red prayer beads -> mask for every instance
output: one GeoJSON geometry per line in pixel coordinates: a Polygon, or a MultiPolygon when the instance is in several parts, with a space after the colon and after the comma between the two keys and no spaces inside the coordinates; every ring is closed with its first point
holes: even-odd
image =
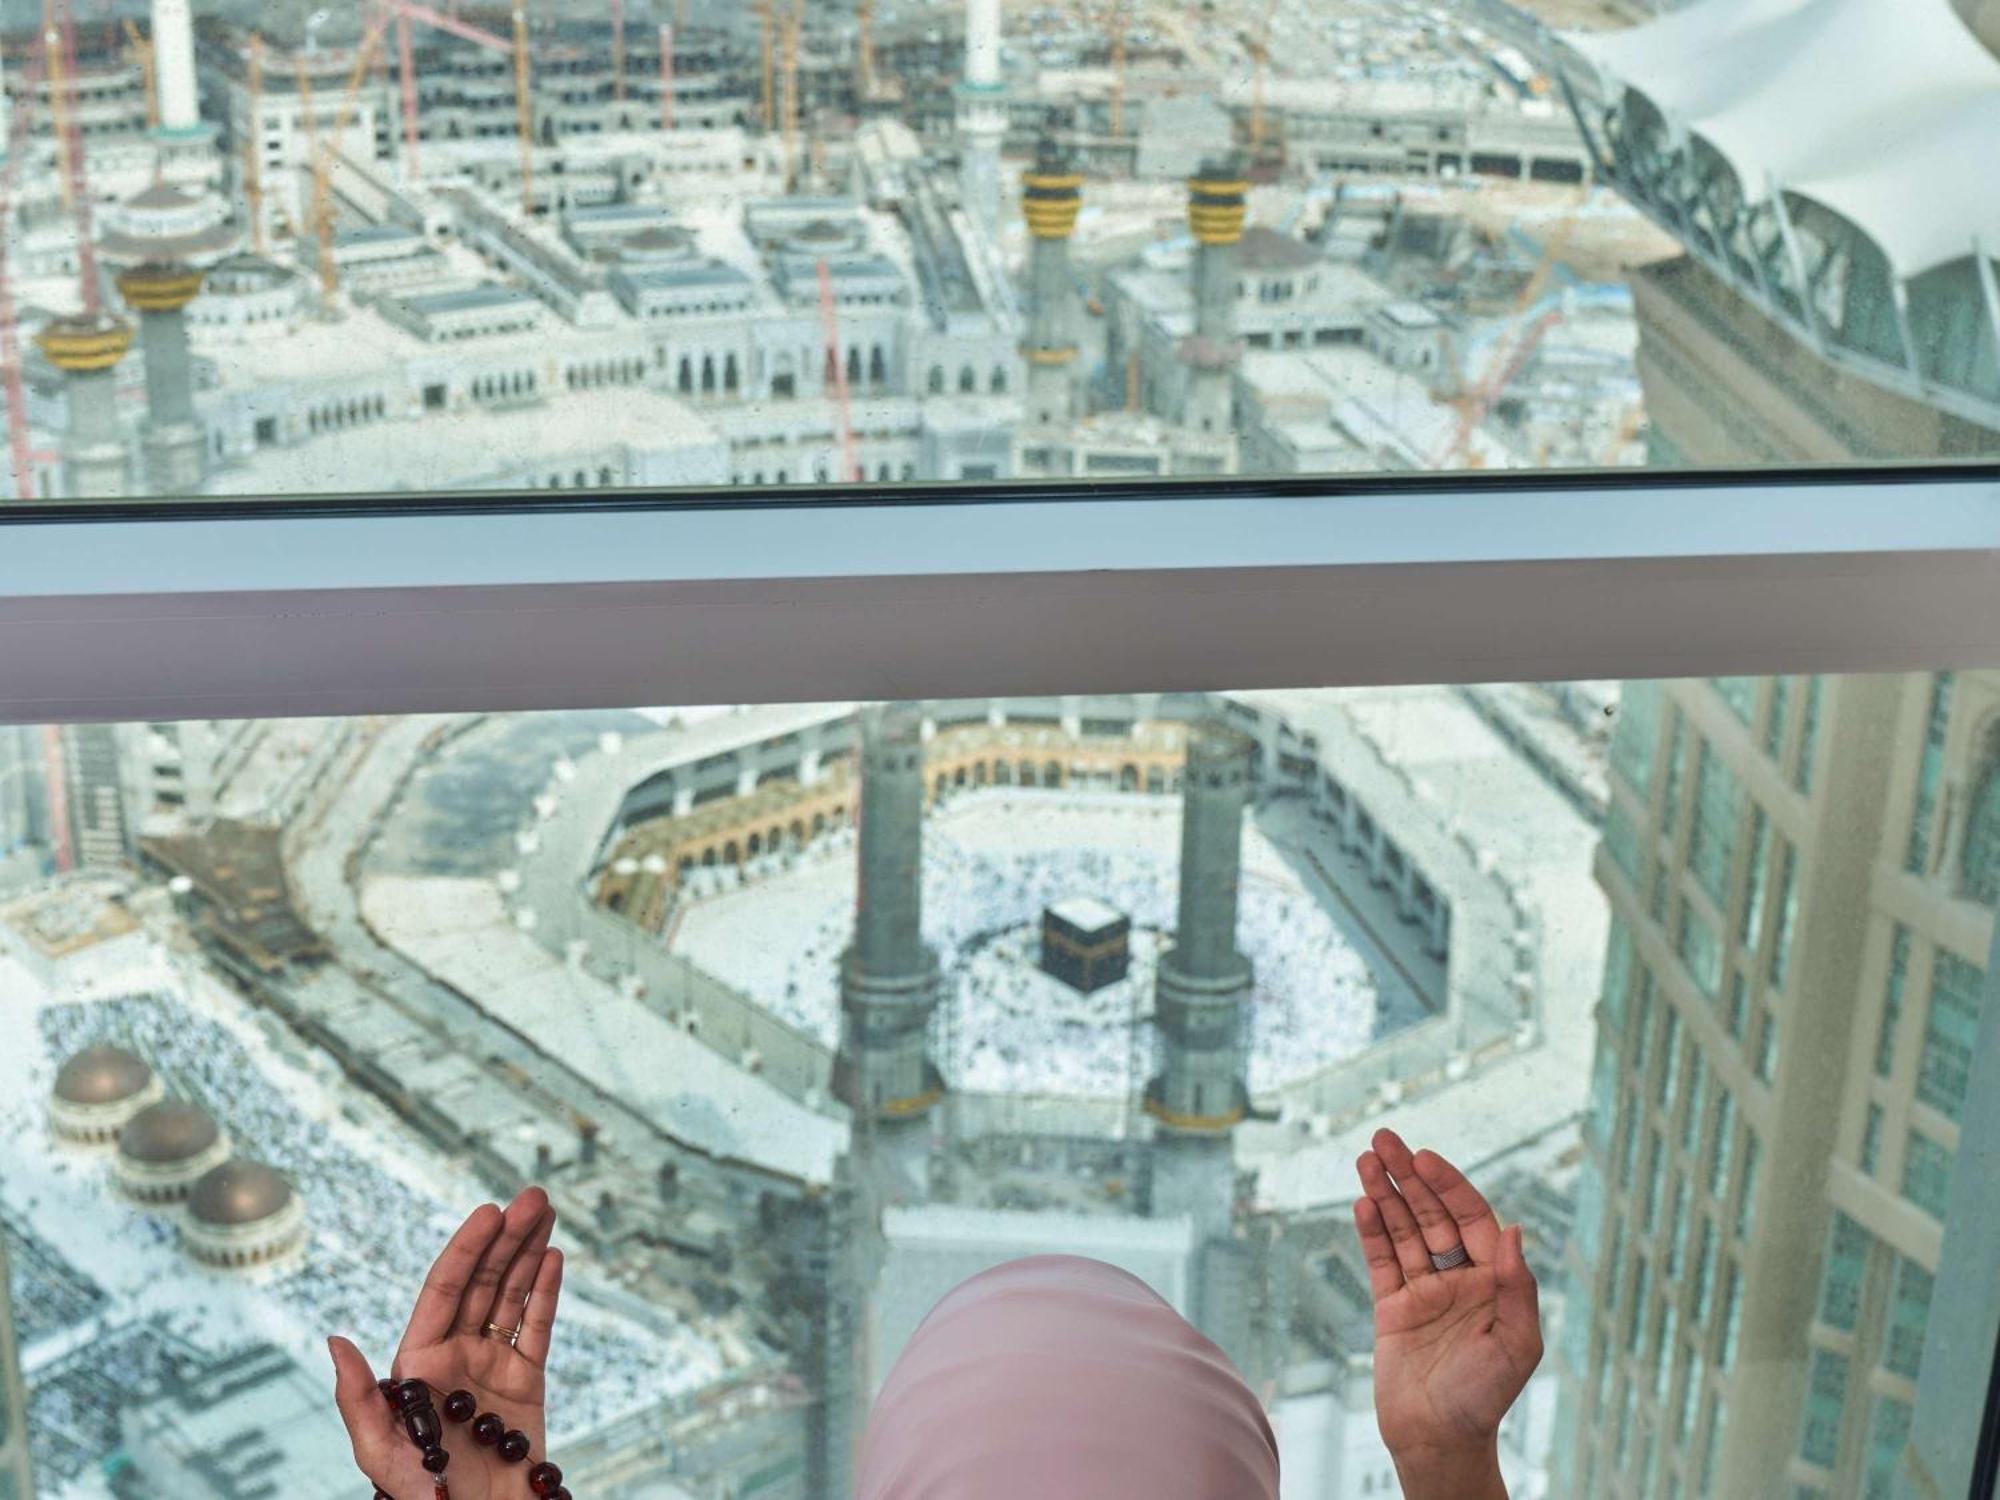
{"type": "MultiPolygon", "coordinates": [[[[443,1428],[427,1383],[413,1378],[398,1382],[385,1379],[377,1381],[379,1392],[401,1420],[406,1434],[421,1451],[423,1468],[434,1476],[434,1500],[449,1500],[449,1491],[443,1475],[450,1458],[442,1443],[443,1428]]],[[[474,1442],[496,1449],[496,1456],[508,1464],[520,1463],[529,1456],[532,1441],[521,1430],[508,1428],[496,1413],[478,1413],[476,1399],[469,1391],[455,1390],[443,1399],[443,1417],[455,1424],[469,1424],[474,1442]]],[[[569,1490],[562,1485],[562,1472],[555,1464],[545,1461],[534,1464],[527,1471],[528,1486],[537,1500],[573,1500],[569,1490]]],[[[377,1487],[372,1500],[394,1500],[377,1487]]]]}

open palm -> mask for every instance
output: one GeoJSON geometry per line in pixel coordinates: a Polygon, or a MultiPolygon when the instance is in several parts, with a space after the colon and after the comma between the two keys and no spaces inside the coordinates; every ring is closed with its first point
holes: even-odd
{"type": "MultiPolygon", "coordinates": [[[[448,1393],[470,1391],[480,1413],[493,1413],[529,1438],[531,1463],[545,1458],[544,1371],[562,1278],[562,1252],[548,1247],[556,1216],[541,1188],[528,1188],[503,1211],[490,1203],[475,1210],[451,1237],[421,1287],[390,1372],[394,1380],[420,1379],[430,1387],[440,1412],[448,1393]],[[489,1327],[519,1332],[512,1341],[488,1332],[489,1327]]],[[[328,1340],[336,1372],[336,1400],[351,1440],[356,1463],[379,1491],[397,1500],[429,1500],[434,1486],[417,1449],[377,1388],[375,1375],[354,1343],[338,1336],[328,1340]]],[[[525,1464],[505,1464],[492,1447],[475,1443],[469,1426],[446,1422],[443,1441],[451,1456],[446,1476],[455,1500],[526,1495],[525,1464]]]]}
{"type": "Polygon", "coordinates": [[[1382,1129],[1356,1164],[1365,1194],[1355,1205],[1355,1216],[1369,1270],[1375,1310],[1375,1377],[1378,1423],[1391,1454],[1472,1450],[1489,1443],[1542,1356],[1536,1283],[1524,1260],[1518,1226],[1503,1231],[1488,1203],[1456,1167],[1432,1151],[1413,1153],[1395,1132],[1382,1129]],[[1439,1272],[1430,1259],[1463,1245],[1469,1264],[1439,1272]]]}

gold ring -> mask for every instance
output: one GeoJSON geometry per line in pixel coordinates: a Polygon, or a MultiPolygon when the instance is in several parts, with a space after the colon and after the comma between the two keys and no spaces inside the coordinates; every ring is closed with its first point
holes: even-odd
{"type": "Polygon", "coordinates": [[[518,1337],[519,1330],[515,1328],[507,1328],[489,1321],[483,1327],[483,1336],[500,1339],[511,1344],[515,1342],[518,1337]]]}

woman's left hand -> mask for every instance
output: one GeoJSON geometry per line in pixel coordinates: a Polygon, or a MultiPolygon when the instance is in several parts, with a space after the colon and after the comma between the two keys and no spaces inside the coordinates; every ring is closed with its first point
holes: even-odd
{"type": "MultiPolygon", "coordinates": [[[[421,1379],[429,1386],[441,1417],[444,1398],[457,1389],[471,1392],[481,1413],[492,1412],[530,1439],[530,1463],[546,1459],[544,1370],[562,1280],[563,1252],[548,1247],[556,1216],[542,1188],[524,1189],[504,1211],[489,1203],[474,1210],[449,1240],[424,1281],[390,1371],[393,1380],[421,1379]],[[487,1332],[489,1327],[519,1331],[511,1341],[487,1332]]],[[[335,1398],[359,1467],[378,1490],[398,1500],[429,1500],[434,1484],[400,1419],[384,1399],[366,1359],[350,1340],[336,1335],[328,1340],[336,1374],[335,1398]]],[[[455,1500],[525,1496],[524,1464],[503,1464],[494,1448],[475,1443],[468,1425],[443,1423],[450,1460],[446,1476],[455,1500]],[[504,1470],[513,1470],[511,1485],[500,1482],[504,1470]]]]}

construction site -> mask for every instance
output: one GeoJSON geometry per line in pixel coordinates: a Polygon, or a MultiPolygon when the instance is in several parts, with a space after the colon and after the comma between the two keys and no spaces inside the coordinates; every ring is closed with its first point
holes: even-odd
{"type": "Polygon", "coordinates": [[[850,6],[605,3],[604,9],[433,7],[397,0],[339,11],[162,2],[128,15],[51,0],[40,32],[4,38],[7,121],[0,329],[13,493],[24,500],[501,488],[673,488],[1624,463],[1645,456],[1624,266],[1659,256],[1672,242],[1592,182],[1588,153],[1550,91],[1532,18],[1415,5],[1267,0],[1238,17],[1121,0],[1033,8],[862,0],[850,6]]]}

